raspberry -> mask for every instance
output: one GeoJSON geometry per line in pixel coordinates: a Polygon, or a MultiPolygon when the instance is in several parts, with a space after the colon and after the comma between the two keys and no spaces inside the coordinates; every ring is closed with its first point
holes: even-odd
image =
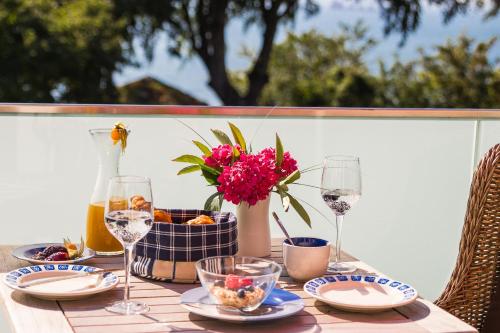
{"type": "Polygon", "coordinates": [[[235,275],[231,274],[226,277],[225,284],[226,288],[231,289],[238,289],[239,287],[239,277],[235,275]]]}
{"type": "Polygon", "coordinates": [[[246,278],[240,278],[239,281],[239,287],[244,288],[242,287],[251,286],[253,283],[252,279],[246,278]]]}

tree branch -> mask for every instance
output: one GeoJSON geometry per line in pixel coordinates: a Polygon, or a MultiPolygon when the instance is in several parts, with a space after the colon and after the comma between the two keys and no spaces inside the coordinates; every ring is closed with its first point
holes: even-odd
{"type": "Polygon", "coordinates": [[[226,53],[225,36],[225,31],[228,0],[206,1],[198,0],[198,5],[196,11],[197,21],[199,25],[199,29],[198,34],[201,41],[201,46],[197,52],[200,56],[208,69],[210,76],[210,80],[209,84],[221,99],[225,105],[241,105],[241,98],[236,90],[231,84],[228,77],[225,60],[226,53]]]}
{"type": "MultiPolygon", "coordinates": [[[[273,1],[270,9],[266,9],[264,4],[265,0],[261,1],[262,20],[265,27],[263,36],[262,45],[258,56],[253,66],[251,71],[247,74],[249,85],[248,91],[244,99],[247,105],[256,105],[259,97],[264,87],[269,79],[267,70],[270,59],[274,39],[277,29],[278,24],[282,16],[277,13],[283,1],[273,1]]],[[[287,2],[287,7],[282,15],[285,15],[290,9],[294,2],[287,2]]]]}
{"type": "Polygon", "coordinates": [[[197,42],[195,38],[195,33],[192,25],[191,20],[189,13],[189,9],[187,3],[183,1],[182,4],[182,11],[184,16],[184,20],[186,23],[187,29],[189,34],[189,38],[191,42],[193,50],[199,54],[200,53],[200,49],[197,42]]]}

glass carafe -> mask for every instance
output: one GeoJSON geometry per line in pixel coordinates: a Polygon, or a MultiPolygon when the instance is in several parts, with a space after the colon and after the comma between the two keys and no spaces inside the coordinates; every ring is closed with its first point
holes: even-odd
{"type": "MultiPolygon", "coordinates": [[[[123,248],[119,241],[111,235],[104,223],[104,204],[107,192],[109,178],[119,176],[119,166],[121,151],[121,142],[114,142],[111,138],[111,129],[91,129],[89,132],[94,142],[98,156],[98,173],[96,182],[88,209],[86,232],[86,245],[95,251],[99,255],[115,255],[123,253],[123,248]]],[[[122,204],[127,205],[127,201],[122,202],[118,199],[114,204],[118,205],[122,204]]]]}

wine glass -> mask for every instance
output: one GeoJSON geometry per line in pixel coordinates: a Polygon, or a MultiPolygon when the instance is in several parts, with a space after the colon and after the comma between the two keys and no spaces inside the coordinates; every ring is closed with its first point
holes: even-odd
{"type": "Polygon", "coordinates": [[[133,251],[135,243],[144,237],[151,229],[153,222],[153,202],[150,178],[135,176],[118,176],[110,179],[108,189],[105,205],[105,224],[110,233],[124,246],[125,280],[124,299],[114,303],[105,309],[111,312],[128,315],[135,314],[141,314],[148,311],[149,307],[144,303],[130,300],[130,284],[131,264],[133,260],[133,251]]]}
{"type": "Polygon", "coordinates": [[[325,157],[323,165],[323,169],[321,185],[321,194],[323,199],[327,205],[334,213],[336,217],[336,253],[335,262],[329,264],[328,271],[334,273],[348,273],[357,270],[354,266],[340,261],[342,228],[344,216],[360,198],[361,194],[361,175],[359,158],[354,156],[333,155],[325,157]]]}

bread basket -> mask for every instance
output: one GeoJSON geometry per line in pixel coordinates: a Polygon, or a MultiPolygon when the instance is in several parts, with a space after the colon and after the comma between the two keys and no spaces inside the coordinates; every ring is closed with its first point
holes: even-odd
{"type": "Polygon", "coordinates": [[[162,209],[171,215],[173,223],[155,222],[147,235],[137,243],[134,261],[132,265],[132,274],[139,276],[163,281],[183,283],[193,283],[197,281],[195,262],[201,259],[213,256],[228,256],[237,254],[237,224],[236,217],[231,212],[223,212],[198,210],[162,209]],[[208,215],[214,220],[216,224],[196,225],[182,224],[200,215],[208,215]]]}

